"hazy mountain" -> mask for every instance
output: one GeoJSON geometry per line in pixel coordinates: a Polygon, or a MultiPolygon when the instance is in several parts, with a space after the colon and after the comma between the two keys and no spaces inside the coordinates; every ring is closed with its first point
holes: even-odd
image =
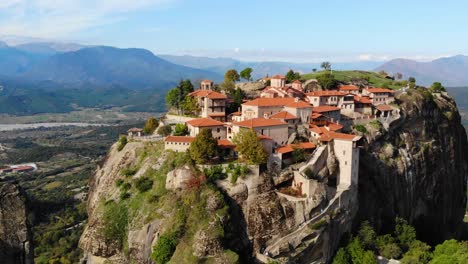
{"type": "Polygon", "coordinates": [[[13,47],[9,47],[5,42],[0,42],[0,74],[3,75],[10,76],[19,74],[25,71],[34,64],[44,59],[44,56],[40,54],[34,54],[25,52],[17,49],[13,47]]]}
{"type": "Polygon", "coordinates": [[[446,86],[464,86],[468,85],[468,56],[458,55],[456,56],[438,59],[428,62],[418,62],[413,60],[401,59],[396,59],[388,62],[375,69],[375,71],[384,70],[389,73],[396,73],[398,72],[403,74],[404,78],[415,77],[418,84],[425,85],[429,85],[436,81],[440,81],[446,86]]]}
{"type": "Polygon", "coordinates": [[[14,46],[17,49],[26,52],[38,54],[47,54],[51,55],[53,54],[67,52],[76,51],[85,47],[87,47],[79,44],[71,43],[66,43],[44,42],[38,42],[36,43],[27,43],[14,46]]]}
{"type": "MultiPolygon", "coordinates": [[[[241,61],[230,58],[225,58],[221,57],[217,58],[201,57],[186,55],[181,56],[171,55],[157,55],[160,57],[173,63],[189,67],[207,70],[219,73],[220,74],[224,74],[226,70],[234,68],[239,71],[247,67],[251,67],[253,70],[253,78],[260,78],[267,75],[284,74],[291,69],[304,73],[311,72],[313,68],[320,69],[320,63],[302,63],[280,62],[251,62],[241,61]]],[[[334,69],[339,70],[370,70],[382,64],[382,62],[372,61],[357,61],[359,62],[337,63],[332,63],[334,69]]]]}
{"type": "Polygon", "coordinates": [[[56,54],[33,66],[20,76],[28,80],[43,81],[45,80],[63,84],[69,86],[79,86],[83,84],[89,84],[101,86],[119,85],[120,86],[133,89],[150,88],[156,88],[166,89],[183,78],[188,78],[194,80],[199,80],[205,78],[210,78],[216,80],[220,79],[220,75],[206,71],[177,65],[157,57],[149,51],[142,49],[121,49],[110,47],[99,46],[95,47],[84,48],[77,51],[56,54]]]}

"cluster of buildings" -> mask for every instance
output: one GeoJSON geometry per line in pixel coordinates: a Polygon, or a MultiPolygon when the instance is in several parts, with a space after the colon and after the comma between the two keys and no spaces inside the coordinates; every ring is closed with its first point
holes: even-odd
{"type": "Polygon", "coordinates": [[[238,111],[233,113],[227,113],[226,109],[229,103],[229,99],[225,94],[213,90],[213,82],[208,80],[202,81],[200,89],[188,94],[196,99],[199,109],[199,118],[195,118],[185,121],[189,131],[189,136],[170,136],[165,139],[165,148],[177,151],[186,151],[197,134],[203,129],[210,129],[214,138],[218,140],[219,146],[235,153],[235,147],[232,141],[236,134],[243,129],[253,129],[261,140],[267,153],[270,153],[270,162],[281,166],[290,162],[292,152],[299,147],[307,152],[313,151],[318,145],[327,144],[335,140],[354,141],[354,135],[342,133],[344,127],[341,123],[342,117],[348,120],[364,116],[371,117],[375,116],[384,117],[392,114],[394,108],[390,105],[394,100],[394,91],[382,88],[362,88],[352,85],[344,85],[335,90],[305,92],[299,80],[287,85],[285,77],[277,75],[270,79],[270,85],[263,90],[258,98],[244,102],[238,111]],[[304,142],[297,143],[299,134],[304,142]],[[302,128],[302,132],[298,133],[298,128],[302,128]]]}
{"type": "Polygon", "coordinates": [[[13,173],[23,173],[35,171],[37,168],[38,167],[34,164],[25,164],[21,165],[15,165],[0,167],[0,174],[13,173]]]}

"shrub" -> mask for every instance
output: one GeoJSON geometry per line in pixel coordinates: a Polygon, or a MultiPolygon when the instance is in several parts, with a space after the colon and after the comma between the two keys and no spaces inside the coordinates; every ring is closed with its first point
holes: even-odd
{"type": "Polygon", "coordinates": [[[141,193],[145,192],[151,189],[153,185],[153,180],[147,177],[141,177],[135,180],[135,186],[137,190],[141,193]]]}
{"type": "Polygon", "coordinates": [[[116,187],[120,187],[124,182],[122,179],[118,179],[115,181],[115,185],[116,187]]]}
{"type": "Polygon", "coordinates": [[[131,189],[131,184],[127,182],[123,183],[120,187],[120,191],[122,192],[126,192],[131,189]]]}
{"type": "Polygon", "coordinates": [[[164,264],[168,262],[172,256],[175,250],[178,243],[177,240],[176,236],[173,234],[163,234],[158,240],[156,244],[153,248],[153,251],[151,256],[154,261],[159,264],[164,264]]]}
{"type": "Polygon", "coordinates": [[[133,167],[128,167],[130,168],[126,168],[122,170],[121,169],[121,174],[122,176],[129,177],[135,175],[138,170],[137,168],[133,167]]]}
{"type": "Polygon", "coordinates": [[[368,123],[375,129],[376,129],[380,130],[383,126],[380,121],[376,120],[372,120],[371,122],[368,123]]]}
{"type": "Polygon", "coordinates": [[[159,125],[159,123],[157,119],[153,117],[150,117],[146,122],[144,127],[143,129],[145,134],[153,134],[156,129],[159,125]]]}
{"type": "Polygon", "coordinates": [[[323,219],[319,221],[310,226],[310,228],[316,230],[316,229],[320,229],[322,227],[326,224],[326,220],[324,219],[323,219]]]}
{"type": "Polygon", "coordinates": [[[169,136],[171,134],[172,130],[171,126],[169,125],[165,125],[161,127],[157,130],[157,133],[162,136],[169,136]]]}
{"type": "Polygon", "coordinates": [[[128,209],[124,204],[115,202],[116,201],[110,201],[105,205],[102,219],[103,223],[101,232],[105,239],[113,242],[117,244],[120,249],[121,249],[127,236],[128,220],[128,209]]]}
{"type": "Polygon", "coordinates": [[[130,193],[126,192],[122,192],[119,197],[120,197],[121,200],[125,200],[131,197],[130,193]]]}
{"type": "Polygon", "coordinates": [[[367,133],[367,130],[365,126],[361,125],[355,125],[354,128],[356,131],[363,133],[367,133]]]}
{"type": "Polygon", "coordinates": [[[228,176],[227,175],[224,171],[222,166],[216,165],[218,166],[211,166],[210,168],[206,168],[203,170],[205,175],[209,181],[214,181],[220,179],[224,179],[228,176]]]}
{"type": "Polygon", "coordinates": [[[123,135],[122,134],[119,138],[118,144],[117,148],[119,152],[120,151],[125,147],[128,142],[127,136],[123,135]]]}
{"type": "Polygon", "coordinates": [[[184,124],[176,124],[174,132],[175,137],[176,136],[184,136],[189,134],[188,127],[184,124]]]}
{"type": "Polygon", "coordinates": [[[379,251],[380,255],[388,259],[398,259],[401,255],[402,252],[399,246],[395,243],[389,243],[391,244],[386,244],[381,247],[379,251]]]}

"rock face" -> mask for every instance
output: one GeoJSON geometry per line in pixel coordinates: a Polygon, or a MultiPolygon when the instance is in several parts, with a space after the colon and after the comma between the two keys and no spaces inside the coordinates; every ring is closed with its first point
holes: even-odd
{"type": "Polygon", "coordinates": [[[0,262],[7,264],[25,264],[34,263],[32,237],[27,219],[28,214],[25,199],[24,193],[15,185],[7,183],[0,183],[0,262]]]}
{"type": "Polygon", "coordinates": [[[389,133],[384,134],[366,147],[366,151],[361,151],[359,182],[359,208],[358,221],[368,219],[372,221],[380,231],[388,231],[392,226],[396,215],[407,219],[417,228],[419,238],[434,243],[452,237],[457,237],[465,210],[466,198],[466,186],[468,171],[468,147],[466,133],[460,122],[460,116],[453,100],[445,95],[431,95],[426,92],[411,90],[409,94],[404,94],[399,97],[403,118],[392,125],[389,133]]]}
{"type": "Polygon", "coordinates": [[[187,166],[185,166],[185,167],[177,169],[174,170],[168,173],[166,179],[166,189],[171,190],[183,189],[187,188],[189,182],[195,177],[191,168],[187,166]]]}

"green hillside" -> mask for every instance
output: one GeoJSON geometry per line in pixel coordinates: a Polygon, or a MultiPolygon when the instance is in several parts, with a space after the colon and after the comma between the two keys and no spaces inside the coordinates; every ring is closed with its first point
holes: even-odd
{"type": "MultiPolygon", "coordinates": [[[[395,81],[388,79],[381,75],[375,72],[359,71],[333,71],[333,76],[334,74],[335,79],[341,82],[349,82],[355,80],[366,80],[371,85],[375,87],[381,87],[395,89],[401,88],[401,87],[406,85],[406,81],[401,80],[399,81],[395,81]]],[[[301,79],[304,80],[314,79],[318,76],[324,73],[324,71],[320,71],[318,72],[305,74],[301,76],[301,79]]]]}

